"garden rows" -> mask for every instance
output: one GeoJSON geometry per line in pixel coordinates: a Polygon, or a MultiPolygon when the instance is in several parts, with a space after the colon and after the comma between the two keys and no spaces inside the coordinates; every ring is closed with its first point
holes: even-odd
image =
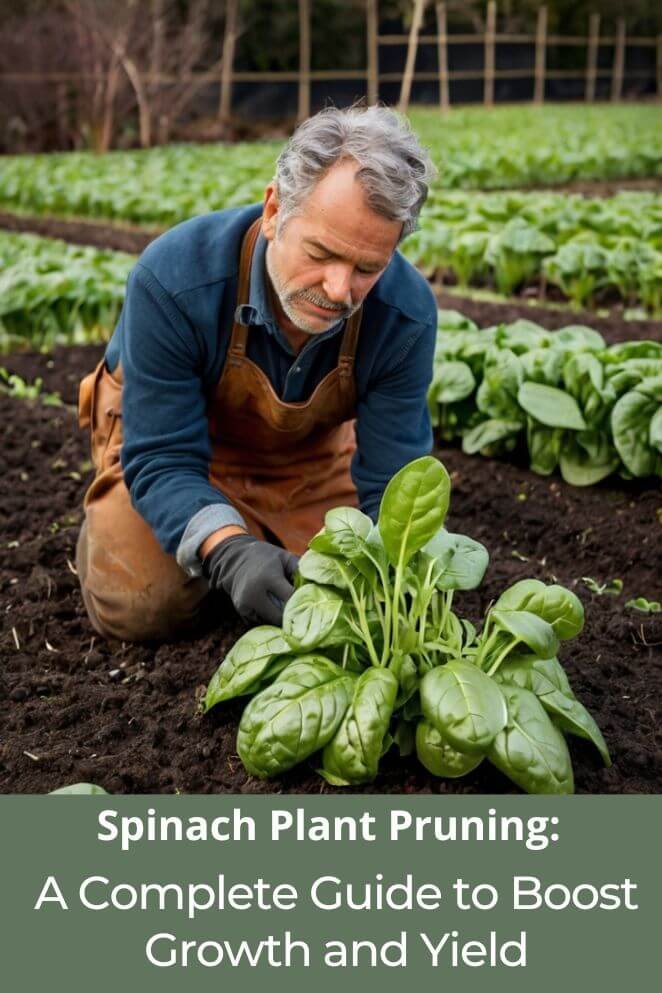
{"type": "MultiPolygon", "coordinates": [[[[433,421],[443,442],[461,437],[465,453],[503,454],[525,439],[533,471],[550,475],[558,466],[567,482],[589,486],[616,471],[627,477],[662,476],[662,345],[652,341],[631,342],[607,348],[601,335],[591,328],[573,325],[553,333],[528,320],[481,329],[457,312],[439,311],[439,327],[433,378],[429,398],[433,421]]],[[[30,235],[0,235],[0,352],[28,342],[37,347],[92,341],[105,337],[115,324],[122,302],[126,277],[135,260],[132,256],[69,245],[30,235]]],[[[14,394],[22,389],[13,383],[14,394]]]]}
{"type": "Polygon", "coordinates": [[[532,470],[546,476],[559,468],[565,481],[576,486],[593,485],[616,471],[624,478],[662,476],[662,344],[654,341],[633,341],[607,346],[601,335],[593,329],[576,324],[551,332],[526,319],[482,329],[458,312],[441,310],[438,317],[439,328],[429,400],[433,423],[442,442],[461,438],[464,453],[498,455],[513,451],[519,445],[526,449],[532,470]]]}
{"type": "MultiPolygon", "coordinates": [[[[662,306],[662,197],[654,194],[623,193],[609,200],[594,200],[550,194],[481,194],[447,193],[433,198],[419,230],[403,243],[403,252],[429,276],[441,268],[451,269],[462,284],[493,280],[501,291],[508,294],[529,281],[543,279],[555,284],[576,304],[588,302],[604,287],[618,291],[626,302],[639,300],[656,313],[662,306]]],[[[0,232],[0,353],[29,341],[36,347],[101,340],[115,324],[122,303],[126,280],[136,257],[123,253],[70,245],[55,239],[0,232]]]]}
{"type": "Polygon", "coordinates": [[[420,228],[403,243],[402,253],[430,277],[440,270],[451,272],[460,285],[492,285],[505,296],[533,283],[540,284],[543,295],[548,285],[558,288],[575,306],[592,305],[604,290],[618,295],[626,304],[641,303],[654,315],[662,310],[662,196],[656,193],[622,192],[612,198],[589,199],[576,195],[548,193],[506,193],[480,194],[434,192],[422,218],[420,228]]]}
{"type": "MultiPolygon", "coordinates": [[[[439,171],[433,190],[557,184],[579,179],[590,180],[660,176],[662,158],[662,111],[654,105],[635,107],[570,107],[474,109],[454,112],[442,118],[435,110],[414,110],[410,116],[414,128],[431,152],[439,171]]],[[[282,144],[278,142],[257,142],[233,145],[171,146],[144,151],[122,151],[100,157],[88,152],[3,158],[0,168],[0,204],[10,209],[42,214],[79,215],[117,219],[143,224],[168,226],[200,213],[261,201],[282,144]]]]}
{"type": "Polygon", "coordinates": [[[0,232],[0,354],[28,344],[35,348],[52,347],[57,344],[79,344],[105,339],[116,323],[124,297],[126,279],[135,262],[135,258],[121,253],[71,245],[61,241],[29,235],[0,232]]]}

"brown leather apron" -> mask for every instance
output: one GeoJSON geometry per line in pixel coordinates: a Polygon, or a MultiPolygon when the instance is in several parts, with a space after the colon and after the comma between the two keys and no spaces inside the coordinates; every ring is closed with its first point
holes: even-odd
{"type": "MultiPolygon", "coordinates": [[[[357,505],[357,496],[349,471],[355,444],[353,419],[356,408],[354,362],[361,317],[360,311],[347,321],[340,349],[338,365],[320,382],[307,402],[285,403],[279,399],[264,372],[245,355],[249,329],[235,322],[222,375],[209,403],[208,418],[212,450],[209,478],[244,516],[248,529],[258,537],[277,541],[299,555],[322,524],[326,510],[339,505],[357,505]]],[[[90,427],[92,456],[97,473],[85,496],[85,521],[77,547],[77,568],[87,611],[97,631],[132,640],[170,636],[185,627],[199,608],[207,589],[205,581],[189,577],[161,548],[152,530],[132,506],[119,461],[122,441],[121,407],[122,367],[109,373],[103,361],[82,381],[79,394],[79,423],[90,427]]],[[[237,305],[248,302],[251,259],[261,222],[259,217],[247,232],[242,243],[237,305]]]]}

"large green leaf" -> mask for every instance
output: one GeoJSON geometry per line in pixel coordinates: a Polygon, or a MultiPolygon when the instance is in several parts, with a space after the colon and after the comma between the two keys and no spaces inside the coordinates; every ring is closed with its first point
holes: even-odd
{"type": "Polygon", "coordinates": [[[480,753],[472,754],[460,752],[449,743],[435,726],[423,718],[417,723],[415,740],[417,756],[422,765],[435,776],[450,778],[458,778],[472,771],[483,761],[484,756],[480,753]]]}
{"type": "Polygon", "coordinates": [[[352,785],[372,781],[376,775],[384,741],[392,715],[398,689],[398,681],[391,671],[381,668],[369,668],[355,682],[353,697],[337,732],[324,749],[322,774],[335,785],[352,785]]]}
{"type": "Polygon", "coordinates": [[[574,398],[564,391],[544,384],[526,381],[522,383],[519,389],[517,398],[520,405],[527,413],[543,424],[549,427],[583,430],[587,427],[579,408],[574,398]]]}
{"type": "Polygon", "coordinates": [[[458,660],[454,660],[445,665],[432,669],[420,681],[420,698],[423,715],[440,732],[450,745],[462,752],[471,754],[485,752],[497,733],[505,726],[507,715],[506,705],[498,685],[489,677],[475,666],[458,660]]]}
{"type": "Polygon", "coordinates": [[[557,637],[563,641],[574,637],[582,631],[584,623],[584,608],[577,595],[558,584],[547,585],[536,579],[526,579],[517,582],[502,593],[494,605],[497,610],[518,611],[527,611],[536,614],[551,625],[557,637]]]}
{"type": "Polygon", "coordinates": [[[85,783],[77,783],[69,785],[50,791],[49,795],[73,795],[77,796],[84,795],[107,795],[107,791],[98,785],[84,782],[85,783]]]}
{"type": "Polygon", "coordinates": [[[475,379],[470,368],[466,363],[459,361],[446,361],[441,364],[432,392],[433,399],[440,404],[447,404],[456,402],[470,396],[476,385],[475,379]]]}
{"type": "Polygon", "coordinates": [[[436,582],[437,588],[446,591],[458,589],[463,590],[475,589],[482,581],[489,562],[488,550],[480,543],[464,535],[449,533],[443,528],[423,546],[422,551],[439,562],[441,571],[436,582]]]}
{"type": "Polygon", "coordinates": [[[527,426],[527,443],[532,471],[542,475],[549,475],[555,470],[558,464],[563,434],[563,430],[558,428],[550,428],[542,425],[529,416],[527,426]]]}
{"type": "Polygon", "coordinates": [[[651,420],[649,430],[649,445],[662,454],[662,406],[659,408],[651,420]]]}
{"type": "Polygon", "coordinates": [[[333,628],[345,602],[342,596],[332,588],[308,584],[296,590],[285,605],[283,620],[283,631],[291,646],[298,650],[315,648],[320,645],[333,628]]]}
{"type": "Polygon", "coordinates": [[[592,448],[590,452],[580,443],[581,435],[566,436],[562,442],[559,460],[560,471],[564,480],[574,486],[588,486],[593,485],[607,477],[618,468],[620,460],[615,449],[605,435],[601,444],[592,448]]]}
{"type": "Polygon", "coordinates": [[[324,528],[309,541],[309,549],[320,553],[339,557],[350,561],[353,566],[372,583],[374,576],[374,567],[366,556],[365,543],[373,530],[373,521],[358,509],[350,507],[339,507],[326,513],[324,528]]]}
{"type": "Polygon", "coordinates": [[[504,421],[513,421],[519,419],[521,413],[517,400],[517,395],[522,379],[522,367],[519,359],[511,349],[499,349],[493,346],[486,354],[482,380],[476,394],[476,404],[479,410],[493,419],[504,421]]]}
{"type": "Polygon", "coordinates": [[[488,753],[489,760],[516,784],[528,793],[541,794],[568,794],[574,792],[572,764],[566,743],[560,731],[555,727],[542,705],[534,694],[526,689],[505,684],[502,688],[507,704],[508,717],[506,726],[496,736],[488,753]]]}
{"type": "Polygon", "coordinates": [[[524,426],[523,422],[512,420],[506,420],[494,418],[490,418],[478,424],[463,435],[462,448],[467,455],[488,450],[494,445],[505,440],[516,438],[524,426]]]}
{"type": "Polygon", "coordinates": [[[272,685],[251,699],[243,713],[237,734],[237,751],[248,772],[261,778],[278,775],[302,761],[326,745],[332,738],[340,724],[352,697],[355,677],[321,655],[303,656],[288,666],[272,685]]]}
{"type": "Polygon", "coordinates": [[[202,706],[205,712],[220,702],[255,692],[275,659],[291,652],[293,648],[283,635],[282,630],[273,626],[266,625],[256,627],[246,632],[234,645],[210,680],[202,706]]]}
{"type": "Polygon", "coordinates": [[[586,708],[576,699],[563,668],[556,658],[544,660],[525,656],[516,656],[508,659],[495,676],[497,681],[529,690],[536,695],[547,712],[551,714],[553,720],[561,729],[590,741],[596,746],[607,766],[611,766],[611,761],[605,740],[597,724],[586,708]]]}
{"type": "Polygon", "coordinates": [[[393,476],[386,489],[381,502],[378,527],[390,562],[396,567],[399,563],[406,564],[415,552],[419,550],[441,527],[447,513],[450,497],[450,479],[443,464],[431,456],[425,456],[410,463],[393,476]]]}
{"type": "Polygon", "coordinates": [[[329,585],[344,590],[349,589],[349,584],[357,578],[358,570],[347,560],[310,549],[299,559],[298,570],[303,579],[322,585],[329,585]]]}
{"type": "Polygon", "coordinates": [[[334,554],[344,556],[360,553],[360,542],[368,536],[372,527],[372,520],[356,508],[348,507],[340,507],[326,513],[324,527],[311,541],[309,547],[326,554],[334,554]]]}
{"type": "Polygon", "coordinates": [[[627,469],[636,477],[644,477],[661,471],[659,453],[650,443],[650,426],[660,407],[659,401],[637,388],[625,394],[619,399],[612,410],[611,421],[614,443],[620,457],[627,469]]]}
{"type": "Polygon", "coordinates": [[[534,613],[524,610],[499,610],[493,608],[490,615],[501,629],[516,637],[517,641],[525,645],[541,658],[553,657],[558,649],[559,642],[552,625],[534,613]]]}
{"type": "Polygon", "coordinates": [[[550,333],[534,322],[524,319],[519,319],[507,325],[502,325],[498,328],[495,340],[499,348],[506,348],[511,350],[517,355],[521,357],[535,349],[539,349],[548,344],[552,337],[550,333]]]}

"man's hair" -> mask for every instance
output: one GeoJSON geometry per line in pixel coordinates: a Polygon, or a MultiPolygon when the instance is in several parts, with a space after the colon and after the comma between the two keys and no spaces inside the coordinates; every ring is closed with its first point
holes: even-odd
{"type": "Polygon", "coordinates": [[[331,167],[344,160],[354,159],[358,166],[356,177],[363,187],[368,205],[380,215],[403,224],[400,240],[416,229],[420,211],[428,195],[429,184],[437,172],[427,151],[423,148],[406,120],[387,107],[378,105],[367,107],[355,105],[344,109],[328,107],[306,120],[295,131],[278,158],[275,179],[280,208],[279,227],[300,208],[317,183],[331,167]]]}

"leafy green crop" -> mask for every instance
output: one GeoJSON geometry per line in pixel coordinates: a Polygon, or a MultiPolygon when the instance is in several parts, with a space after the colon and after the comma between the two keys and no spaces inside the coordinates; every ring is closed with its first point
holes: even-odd
{"type": "Polygon", "coordinates": [[[282,629],[266,626],[252,629],[238,640],[210,681],[201,707],[204,711],[238,696],[251,696],[239,724],[237,750],[248,773],[260,777],[276,776],[316,754],[321,776],[333,786],[351,786],[374,781],[382,755],[394,746],[405,756],[415,749],[420,761],[433,775],[455,777],[466,774],[487,759],[524,790],[539,793],[565,793],[573,791],[572,765],[563,733],[578,735],[593,742],[608,765],[609,753],[597,725],[575,696],[556,656],[561,644],[581,633],[584,617],[581,601],[565,588],[530,579],[514,584],[489,608],[481,630],[456,613],[455,594],[479,586],[488,565],[488,552],[479,542],[444,529],[450,494],[450,479],[443,465],[433,457],[423,457],[402,468],[391,480],[383,496],[377,525],[354,507],[331,510],[300,561],[295,593],[286,604],[282,629]]]}
{"type": "MultiPolygon", "coordinates": [[[[548,104],[542,107],[459,108],[442,117],[434,109],[414,108],[410,115],[411,123],[430,152],[440,172],[434,190],[512,188],[529,185],[551,185],[576,180],[658,176],[662,170],[662,110],[654,104],[592,107],[548,104]]],[[[261,200],[283,142],[267,141],[252,143],[166,146],[145,151],[118,151],[102,156],[89,152],[3,157],[0,163],[0,202],[8,208],[39,213],[69,214],[121,219],[142,224],[171,225],[197,214],[261,200]]]]}
{"type": "Polygon", "coordinates": [[[33,347],[50,347],[56,344],[82,344],[107,338],[115,325],[123,302],[126,279],[136,259],[122,253],[70,245],[64,242],[31,235],[0,233],[0,352],[6,352],[17,346],[29,344],[33,347]]]}
{"type": "Polygon", "coordinates": [[[594,329],[574,324],[553,333],[525,319],[482,330],[454,311],[440,311],[438,336],[429,401],[433,424],[442,440],[462,439],[463,450],[468,454],[504,455],[522,442],[527,446],[532,470],[545,476],[559,469],[566,482],[578,486],[593,485],[616,471],[626,478],[662,475],[662,343],[641,341],[608,347],[594,329]]]}
{"type": "Polygon", "coordinates": [[[461,285],[493,284],[505,296],[527,284],[539,282],[557,286],[576,307],[592,306],[597,292],[606,289],[617,291],[627,304],[638,301],[655,314],[660,310],[660,277],[662,273],[662,195],[655,193],[625,191],[609,198],[591,199],[576,195],[542,192],[465,193],[434,189],[422,214],[420,228],[401,245],[405,256],[430,276],[438,270],[452,270],[461,285]]]}
{"type": "MultiPolygon", "coordinates": [[[[578,306],[591,305],[596,292],[612,287],[628,302],[638,301],[654,314],[662,308],[662,197],[657,193],[627,192],[603,200],[548,192],[468,193],[461,190],[510,188],[535,184],[551,185],[577,179],[659,176],[662,172],[662,111],[654,105],[598,108],[547,105],[541,108],[458,109],[442,118],[434,110],[413,109],[411,123],[430,150],[439,172],[421,216],[420,228],[402,244],[405,255],[426,272],[450,268],[462,285],[492,283],[506,295],[527,282],[541,280],[558,287],[578,306]]],[[[260,201],[283,143],[271,142],[169,146],[143,151],[122,151],[100,156],[85,152],[45,155],[4,157],[0,163],[0,204],[14,210],[45,214],[88,216],[168,227],[199,214],[260,201]]]]}

